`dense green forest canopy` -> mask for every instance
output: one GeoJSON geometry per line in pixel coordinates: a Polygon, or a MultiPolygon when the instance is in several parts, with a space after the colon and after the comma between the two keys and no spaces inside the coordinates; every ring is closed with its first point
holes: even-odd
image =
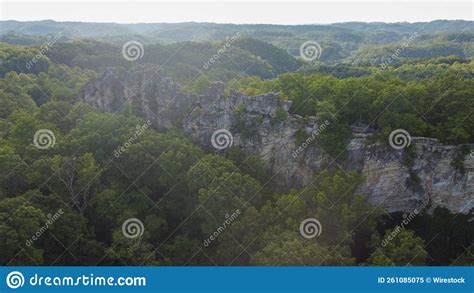
{"type": "Polygon", "coordinates": [[[350,125],[357,121],[372,125],[376,132],[372,140],[384,141],[392,129],[403,128],[415,136],[434,137],[447,144],[474,143],[473,23],[464,21],[439,21],[409,24],[358,23],[294,26],[195,24],[114,24],[2,21],[0,28],[0,237],[0,265],[363,265],[473,265],[473,213],[454,215],[441,207],[429,213],[425,209],[388,245],[380,245],[396,228],[405,215],[391,214],[370,205],[356,189],[364,179],[359,173],[325,169],[315,175],[314,184],[299,190],[275,191],[265,162],[234,147],[218,154],[203,150],[177,129],[162,132],[148,127],[117,159],[116,150],[136,134],[137,126],[148,125],[146,120],[125,110],[117,114],[103,113],[76,99],[82,87],[109,67],[157,66],[187,91],[203,93],[213,81],[225,81],[228,91],[235,90],[251,95],[279,92],[281,98],[293,101],[290,113],[304,117],[315,116],[318,121],[331,120],[330,130],[318,137],[319,143],[330,155],[343,152],[351,136],[350,125]],[[301,221],[312,216],[325,223],[324,232],[317,242],[307,240],[298,233],[301,221]],[[307,39],[319,41],[323,51],[320,59],[309,62],[299,58],[299,46],[307,39]],[[121,46],[131,38],[143,42],[144,57],[132,63],[122,57],[121,46]],[[55,146],[44,150],[33,146],[32,139],[37,129],[48,129],[55,133],[55,146]],[[123,236],[122,223],[131,218],[140,218],[146,228],[140,237],[131,239],[123,236]],[[384,67],[383,62],[415,32],[417,36],[395,60],[384,67]],[[231,225],[216,239],[203,243],[230,215],[235,215],[231,225]],[[206,69],[205,63],[240,31],[240,36],[206,69]],[[57,212],[62,216],[36,239],[27,243],[57,212]],[[44,43],[63,32],[58,41],[44,49],[44,43]]]}

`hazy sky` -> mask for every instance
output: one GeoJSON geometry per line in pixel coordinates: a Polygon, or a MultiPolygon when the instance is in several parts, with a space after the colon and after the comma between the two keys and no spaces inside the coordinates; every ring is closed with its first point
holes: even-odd
{"type": "Polygon", "coordinates": [[[285,24],[328,23],[350,21],[374,21],[393,22],[406,21],[410,22],[427,21],[438,19],[456,19],[473,20],[473,1],[460,2],[444,0],[436,1],[411,1],[407,0],[389,1],[385,0],[373,1],[356,1],[352,0],[320,1],[316,0],[310,1],[232,1],[224,0],[212,2],[194,1],[152,1],[144,0],[121,2],[105,0],[92,1],[88,0],[78,2],[77,0],[46,1],[36,0],[1,0],[0,10],[1,20],[38,20],[51,19],[59,21],[83,21],[133,23],[140,22],[184,22],[189,21],[227,23],[262,23],[285,24]]]}

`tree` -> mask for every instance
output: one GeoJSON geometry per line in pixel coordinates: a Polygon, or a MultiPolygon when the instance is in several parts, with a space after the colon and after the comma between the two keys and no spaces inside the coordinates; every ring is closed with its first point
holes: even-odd
{"type": "Polygon", "coordinates": [[[27,181],[27,175],[30,171],[21,158],[15,151],[14,148],[6,144],[0,144],[0,164],[4,171],[0,175],[0,199],[9,196],[15,196],[24,192],[28,189],[29,185],[27,181]]]}
{"type": "Polygon", "coordinates": [[[104,262],[111,265],[123,265],[127,266],[134,265],[136,266],[141,265],[158,265],[159,263],[157,260],[156,251],[154,247],[148,243],[146,236],[141,236],[136,238],[130,239],[124,236],[121,230],[117,230],[113,232],[113,242],[107,250],[107,258],[104,262]]]}
{"type": "Polygon", "coordinates": [[[67,202],[72,204],[78,211],[82,215],[83,215],[90,199],[100,184],[100,177],[103,171],[100,167],[96,165],[95,159],[91,153],[87,153],[81,156],[65,157],[58,155],[51,158],[43,158],[34,162],[33,167],[36,172],[31,175],[31,180],[41,185],[42,182],[46,182],[51,178],[50,186],[52,186],[54,193],[64,195],[67,202]]]}
{"type": "Polygon", "coordinates": [[[320,243],[316,240],[311,241],[302,237],[296,233],[287,232],[274,236],[272,240],[267,241],[267,245],[261,250],[251,256],[251,264],[256,265],[286,266],[291,265],[295,266],[318,265],[354,265],[354,260],[349,257],[350,251],[347,251],[347,248],[339,247],[333,248],[320,243]]]}
{"type": "Polygon", "coordinates": [[[425,261],[428,256],[428,254],[425,249],[425,243],[420,237],[416,236],[414,232],[407,229],[403,229],[398,226],[393,229],[386,231],[383,241],[380,243],[380,237],[376,236],[373,237],[372,243],[375,248],[368,261],[369,265],[384,266],[395,266],[418,265],[425,265],[425,261]]]}
{"type": "Polygon", "coordinates": [[[0,227],[0,254],[0,263],[3,265],[41,265],[43,262],[43,256],[44,250],[37,247],[38,244],[31,240],[39,231],[46,221],[46,217],[44,212],[30,204],[24,196],[19,196],[12,198],[7,198],[0,200],[0,227]]]}

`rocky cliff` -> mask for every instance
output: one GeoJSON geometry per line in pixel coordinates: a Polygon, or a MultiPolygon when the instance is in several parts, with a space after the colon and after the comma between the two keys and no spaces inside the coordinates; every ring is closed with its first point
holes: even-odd
{"type": "Polygon", "coordinates": [[[317,125],[313,118],[304,119],[300,116],[288,114],[292,102],[281,100],[276,93],[250,97],[237,92],[224,95],[225,86],[221,83],[214,84],[205,95],[197,95],[183,92],[180,87],[154,69],[140,68],[132,71],[109,69],[100,78],[93,80],[84,87],[78,98],[104,111],[117,112],[127,105],[149,118],[157,129],[167,129],[178,126],[198,144],[207,149],[218,151],[212,143],[212,134],[221,129],[229,130],[231,137],[224,137],[223,143],[232,144],[260,157],[266,162],[277,183],[283,188],[299,187],[310,184],[315,172],[326,166],[348,170],[359,170],[367,180],[359,188],[360,192],[368,197],[369,201],[390,211],[412,212],[426,205],[433,207],[442,206],[459,213],[465,213],[474,207],[474,166],[473,145],[469,146],[472,155],[462,155],[461,146],[443,145],[433,139],[412,137],[412,150],[410,156],[410,165],[406,163],[407,150],[396,150],[382,143],[368,144],[366,137],[353,138],[347,146],[347,157],[343,160],[335,160],[318,147],[307,147],[305,143],[297,144],[296,133],[303,128],[308,136],[307,143],[325,129],[324,125],[317,125]]]}

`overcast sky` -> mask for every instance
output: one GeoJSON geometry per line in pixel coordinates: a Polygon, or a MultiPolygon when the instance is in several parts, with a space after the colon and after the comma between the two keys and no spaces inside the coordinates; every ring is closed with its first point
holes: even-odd
{"type": "Polygon", "coordinates": [[[186,22],[249,23],[292,24],[327,23],[354,21],[408,22],[429,21],[439,19],[456,19],[473,20],[473,1],[460,2],[444,0],[438,1],[413,1],[405,0],[391,1],[387,0],[371,1],[338,0],[334,1],[263,1],[233,1],[223,0],[212,2],[192,1],[153,1],[143,0],[124,2],[104,0],[87,0],[79,2],[75,0],[47,1],[35,0],[0,0],[1,20],[38,20],[51,19],[59,21],[116,22],[123,23],[152,22],[186,22]]]}

